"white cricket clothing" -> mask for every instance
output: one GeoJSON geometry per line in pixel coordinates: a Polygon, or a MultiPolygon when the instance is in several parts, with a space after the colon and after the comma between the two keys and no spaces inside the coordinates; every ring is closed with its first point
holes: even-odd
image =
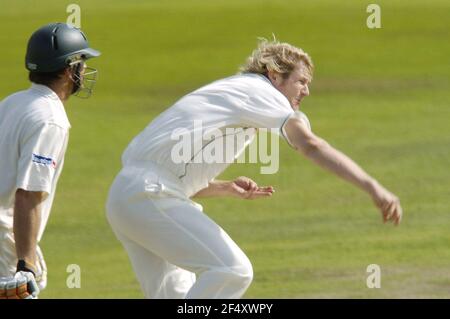
{"type": "MultiPolygon", "coordinates": [[[[211,180],[225,170],[244,150],[247,145],[253,140],[257,128],[275,129],[278,134],[282,135],[281,129],[286,120],[294,113],[287,98],[271,84],[265,76],[256,74],[241,74],[216,81],[197,90],[185,96],[151,122],[130,144],[125,151],[122,157],[123,167],[134,166],[145,167],[150,162],[162,167],[169,172],[165,179],[166,187],[188,197],[192,196],[201,189],[205,188],[211,180]],[[212,140],[202,138],[202,133],[196,132],[195,121],[201,121],[203,132],[215,129],[223,131],[222,139],[226,139],[226,128],[242,128],[236,134],[236,144],[231,152],[236,155],[230,161],[219,163],[207,163],[194,157],[198,150],[205,150],[212,140]],[[180,141],[170,136],[178,130],[182,130],[189,133],[192,138],[192,160],[176,164],[172,158],[173,147],[180,141]]],[[[224,152],[230,152],[229,145],[225,144],[228,149],[224,152]]]]}
{"type": "MultiPolygon", "coordinates": [[[[0,257],[0,277],[7,278],[13,277],[16,272],[17,260],[16,250],[14,236],[12,230],[6,228],[0,227],[0,248],[1,252],[0,257]]],[[[36,281],[40,290],[46,289],[47,281],[47,267],[44,258],[43,254],[39,246],[37,246],[36,249],[37,256],[36,261],[36,281]]]]}
{"type": "MultiPolygon", "coordinates": [[[[70,124],[61,101],[57,95],[51,89],[44,85],[32,84],[28,90],[21,91],[11,95],[0,102],[0,199],[0,230],[4,233],[12,233],[15,195],[17,189],[46,192],[48,195],[41,205],[41,220],[38,235],[38,241],[40,240],[48,220],[58,179],[62,169],[68,140],[70,124]]],[[[10,240],[2,240],[0,248],[5,252],[0,258],[9,259],[0,261],[3,269],[5,264],[13,263],[14,268],[17,262],[16,256],[7,256],[7,249],[4,245],[14,246],[14,242],[10,240]]],[[[8,250],[14,251],[14,255],[16,251],[9,246],[8,250]]]]}
{"type": "Polygon", "coordinates": [[[122,156],[123,167],[110,189],[106,208],[108,221],[129,255],[135,273],[147,298],[240,298],[250,285],[253,275],[251,263],[246,256],[221,227],[204,214],[201,206],[189,199],[223,171],[241,154],[254,137],[258,128],[275,129],[282,137],[284,124],[291,116],[298,115],[309,125],[307,118],[300,112],[294,112],[285,96],[273,86],[265,76],[254,74],[241,74],[213,82],[185,96],[151,122],[129,145],[122,156]],[[220,163],[197,160],[198,150],[206,150],[212,141],[204,138],[195,124],[200,121],[203,132],[215,129],[223,132],[214,141],[227,138],[227,128],[239,128],[234,133],[238,142],[233,145],[225,144],[225,150],[234,154],[230,161],[220,163]],[[178,141],[171,135],[179,129],[188,132],[193,150],[190,160],[180,163],[173,161],[172,152],[178,141]]]}
{"type": "Polygon", "coordinates": [[[145,171],[123,171],[116,178],[111,188],[107,204],[107,218],[116,236],[121,242],[127,252],[134,271],[146,298],[157,299],[240,298],[251,283],[253,275],[251,263],[242,251],[232,240],[223,229],[202,212],[202,206],[187,199],[169,197],[165,198],[148,191],[142,190],[134,175],[145,171]]]}

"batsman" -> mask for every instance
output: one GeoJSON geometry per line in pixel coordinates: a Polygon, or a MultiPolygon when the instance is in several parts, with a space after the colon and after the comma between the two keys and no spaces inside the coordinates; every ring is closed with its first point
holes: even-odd
{"type": "Polygon", "coordinates": [[[0,102],[0,151],[1,157],[0,182],[0,299],[14,299],[37,298],[40,290],[45,289],[47,269],[41,249],[38,245],[48,220],[58,180],[62,170],[68,141],[70,124],[65,111],[64,104],[71,95],[90,97],[96,80],[97,70],[87,67],[85,60],[101,55],[98,51],[90,48],[85,34],[80,30],[64,23],[52,23],[42,27],[33,33],[28,42],[25,64],[31,84],[30,88],[11,95],[0,102]]]}

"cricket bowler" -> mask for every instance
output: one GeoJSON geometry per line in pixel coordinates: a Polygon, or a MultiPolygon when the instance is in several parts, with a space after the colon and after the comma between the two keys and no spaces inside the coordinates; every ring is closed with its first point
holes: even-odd
{"type": "Polygon", "coordinates": [[[126,250],[135,273],[146,298],[241,298],[251,283],[253,276],[252,265],[245,254],[223,229],[205,214],[201,206],[192,199],[203,197],[236,197],[244,199],[255,199],[272,197],[274,190],[271,186],[262,187],[248,177],[239,177],[231,181],[215,180],[217,176],[234,161],[216,162],[197,160],[196,156],[217,142],[226,141],[230,136],[226,133],[228,128],[232,128],[236,139],[244,142],[234,143],[232,148],[224,145],[223,152],[233,152],[233,160],[241,154],[259,129],[274,129],[296,152],[369,194],[380,211],[385,222],[390,221],[397,225],[401,222],[402,210],[398,198],[382,186],[349,158],[312,132],[308,117],[298,109],[302,99],[309,95],[309,85],[312,79],[313,65],[311,58],[301,49],[286,43],[262,40],[243,66],[238,74],[206,85],[183,97],[157,117],[129,144],[122,156],[123,167],[111,186],[106,207],[108,220],[115,234],[126,250]],[[173,137],[181,132],[190,136],[191,151],[189,160],[181,162],[174,160],[174,155],[179,154],[178,141],[173,137]],[[218,130],[224,134],[208,139],[198,132],[198,121],[204,130],[218,130]],[[239,135],[251,136],[250,139],[238,139],[239,135]]]}
{"type": "Polygon", "coordinates": [[[97,70],[87,67],[85,61],[90,58],[100,56],[99,52],[89,47],[88,41],[84,33],[78,29],[63,23],[53,23],[42,27],[33,33],[29,40],[24,64],[29,72],[30,88],[8,96],[0,104],[0,151],[1,157],[0,182],[0,299],[25,299],[37,298],[38,294],[46,285],[46,267],[42,252],[38,245],[48,220],[58,180],[63,167],[64,157],[68,142],[70,125],[63,105],[71,95],[89,98],[96,80],[97,70]]]}

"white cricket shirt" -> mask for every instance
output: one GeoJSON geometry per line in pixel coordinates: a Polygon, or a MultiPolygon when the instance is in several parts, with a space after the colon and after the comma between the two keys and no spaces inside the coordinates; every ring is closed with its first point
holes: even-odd
{"type": "Polygon", "coordinates": [[[0,226],[11,230],[13,226],[13,220],[15,193],[18,188],[30,191],[40,191],[45,192],[49,195],[42,204],[41,219],[38,240],[42,237],[50,212],[58,179],[62,169],[68,140],[70,124],[62,103],[58,96],[49,87],[42,85],[33,84],[28,90],[18,92],[9,96],[0,102],[0,226]]]}
{"type": "Polygon", "coordinates": [[[134,138],[122,155],[122,162],[124,167],[138,167],[151,169],[158,183],[165,184],[166,189],[174,189],[183,196],[189,197],[205,187],[240,155],[248,144],[253,140],[257,128],[276,129],[276,133],[283,136],[281,129],[286,120],[295,113],[287,99],[264,75],[244,73],[213,82],[185,96],[153,120],[139,135],[134,138]],[[201,155],[208,152],[210,147],[215,146],[217,151],[221,142],[224,146],[222,152],[233,153],[232,159],[220,162],[207,162],[201,155]],[[191,139],[183,139],[191,142],[191,154],[182,162],[174,161],[174,154],[184,154],[179,147],[181,139],[177,132],[187,132],[191,139]],[[204,133],[215,130],[214,139],[205,137],[204,133]],[[229,138],[234,139],[234,144],[225,142],[229,138]],[[230,134],[227,128],[235,131],[230,134]]]}

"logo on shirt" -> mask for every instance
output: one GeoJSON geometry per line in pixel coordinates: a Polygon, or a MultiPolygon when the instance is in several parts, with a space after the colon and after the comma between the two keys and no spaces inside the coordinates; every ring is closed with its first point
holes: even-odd
{"type": "Polygon", "coordinates": [[[50,167],[56,168],[56,163],[52,158],[48,157],[46,157],[36,154],[33,153],[32,156],[32,162],[43,165],[48,166],[52,166],[50,167]]]}

